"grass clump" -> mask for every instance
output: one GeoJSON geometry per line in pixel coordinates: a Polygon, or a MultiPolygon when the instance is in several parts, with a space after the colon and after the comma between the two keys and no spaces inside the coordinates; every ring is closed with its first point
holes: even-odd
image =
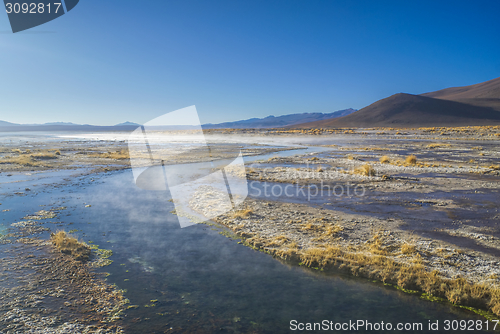
{"type": "Polygon", "coordinates": [[[43,150],[36,153],[31,153],[31,150],[28,149],[24,152],[19,149],[12,149],[11,154],[0,158],[0,164],[15,164],[28,167],[45,166],[49,166],[43,161],[57,159],[58,157],[56,154],[48,152],[47,150],[43,150]]]}
{"type": "Polygon", "coordinates": [[[314,224],[314,223],[309,222],[305,224],[301,224],[301,230],[306,231],[316,231],[321,229],[321,226],[319,225],[314,224]]]}
{"type": "Polygon", "coordinates": [[[123,149],[112,152],[110,151],[103,153],[91,153],[87,155],[91,157],[92,157],[108,159],[119,160],[129,159],[129,154],[127,149],[123,149]]]}
{"type": "Polygon", "coordinates": [[[330,236],[332,237],[337,235],[344,230],[343,226],[335,224],[334,225],[328,226],[325,231],[324,234],[326,236],[330,236]]]}
{"type": "Polygon", "coordinates": [[[428,143],[427,148],[431,149],[443,147],[451,147],[451,144],[437,143],[431,143],[433,144],[429,144],[428,143]]]}
{"type": "Polygon", "coordinates": [[[406,243],[401,246],[401,253],[404,254],[412,254],[416,252],[416,248],[415,245],[411,245],[411,244],[406,243]]]}
{"type": "Polygon", "coordinates": [[[389,253],[386,246],[384,246],[383,237],[381,234],[377,233],[369,242],[370,242],[369,249],[373,254],[380,255],[388,255],[389,253]]]}
{"type": "Polygon", "coordinates": [[[51,241],[62,253],[72,255],[75,259],[75,260],[84,262],[89,260],[90,255],[91,251],[90,247],[86,244],[77,240],[77,239],[67,235],[65,231],[60,231],[51,234],[51,241]]]}
{"type": "Polygon", "coordinates": [[[289,242],[289,240],[286,236],[282,235],[279,236],[275,237],[274,237],[267,246],[281,246],[284,244],[289,242]]]}
{"type": "Polygon", "coordinates": [[[375,170],[371,165],[367,164],[364,165],[360,167],[356,167],[354,170],[354,173],[357,174],[365,176],[375,176],[375,170]]]}
{"type": "Polygon", "coordinates": [[[415,165],[417,162],[417,157],[415,155],[411,155],[407,157],[406,156],[405,162],[408,164],[415,165]]]}
{"type": "Polygon", "coordinates": [[[31,167],[33,166],[37,166],[40,164],[34,160],[31,156],[23,155],[21,156],[13,157],[9,157],[1,159],[0,162],[2,164],[14,164],[31,167]]]}
{"type": "Polygon", "coordinates": [[[383,156],[378,160],[382,163],[390,163],[390,160],[388,156],[383,156]]]}
{"type": "Polygon", "coordinates": [[[248,218],[253,212],[253,210],[251,209],[242,209],[237,211],[233,214],[233,218],[248,218]]]}

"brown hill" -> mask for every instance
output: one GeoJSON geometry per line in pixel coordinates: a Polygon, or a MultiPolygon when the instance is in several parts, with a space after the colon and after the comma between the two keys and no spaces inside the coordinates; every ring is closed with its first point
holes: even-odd
{"type": "Polygon", "coordinates": [[[500,112],[488,107],[476,106],[458,102],[424,96],[400,93],[378,101],[358,111],[347,116],[335,119],[329,120],[306,123],[294,126],[296,128],[328,128],[351,127],[411,127],[444,126],[495,125],[500,124],[500,112]]]}
{"type": "Polygon", "coordinates": [[[492,80],[468,86],[448,88],[432,92],[421,94],[423,96],[465,103],[477,106],[488,107],[500,111],[500,77],[492,80]]]}

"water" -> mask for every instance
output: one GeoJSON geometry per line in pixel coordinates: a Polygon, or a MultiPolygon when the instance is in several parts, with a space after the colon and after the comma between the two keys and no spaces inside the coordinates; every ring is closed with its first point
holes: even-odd
{"type": "Polygon", "coordinates": [[[131,170],[99,175],[80,177],[63,186],[47,187],[36,195],[4,197],[1,206],[12,210],[4,216],[7,224],[40,209],[40,205],[67,206],[58,219],[66,230],[75,229],[78,236],[85,241],[91,241],[103,248],[113,250],[112,264],[100,270],[110,272],[108,281],[127,291],[126,295],[137,308],[127,311],[122,324],[131,333],[162,333],[171,328],[174,333],[290,333],[290,320],[301,322],[320,322],[324,320],[339,322],[362,320],[395,324],[401,322],[422,323],[425,329],[429,320],[481,319],[474,314],[446,305],[429,302],[380,284],[335,273],[318,272],[280,262],[268,255],[246,247],[220,234],[221,229],[199,224],[180,230],[168,192],[143,191],[134,185],[131,170]]]}

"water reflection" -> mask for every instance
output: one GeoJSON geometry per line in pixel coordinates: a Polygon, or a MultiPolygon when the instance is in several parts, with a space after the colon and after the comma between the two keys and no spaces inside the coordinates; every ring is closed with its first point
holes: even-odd
{"type": "Polygon", "coordinates": [[[263,253],[255,251],[219,234],[220,229],[205,225],[197,225],[180,229],[167,193],[145,191],[134,187],[130,170],[106,176],[84,190],[75,192],[71,200],[76,208],[72,218],[76,220],[74,226],[83,231],[85,239],[93,241],[101,247],[113,250],[113,264],[104,269],[112,274],[108,279],[127,291],[126,295],[137,308],[130,308],[124,321],[127,328],[133,333],[162,332],[171,328],[173,332],[234,332],[289,333],[289,321],[294,319],[301,322],[318,322],[325,319],[336,322],[362,319],[374,322],[420,322],[427,325],[428,320],[445,319],[478,319],[475,315],[449,306],[432,303],[368,281],[331,273],[314,272],[282,263],[263,253]],[[77,204],[83,202],[92,203],[92,207],[85,209],[77,204]]]}

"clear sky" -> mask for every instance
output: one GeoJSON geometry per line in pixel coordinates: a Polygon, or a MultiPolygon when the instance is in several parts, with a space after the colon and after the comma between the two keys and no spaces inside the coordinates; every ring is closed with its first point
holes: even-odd
{"type": "Polygon", "coordinates": [[[418,94],[452,86],[468,85],[500,77],[500,1],[382,1],[230,0],[226,1],[152,0],[81,0],[77,7],[62,17],[28,31],[12,34],[6,14],[0,14],[0,120],[21,123],[40,123],[56,121],[109,125],[129,121],[144,123],[167,112],[193,105],[197,107],[202,123],[218,122],[303,112],[330,112],[351,107],[359,109],[379,99],[401,92],[418,94]]]}

